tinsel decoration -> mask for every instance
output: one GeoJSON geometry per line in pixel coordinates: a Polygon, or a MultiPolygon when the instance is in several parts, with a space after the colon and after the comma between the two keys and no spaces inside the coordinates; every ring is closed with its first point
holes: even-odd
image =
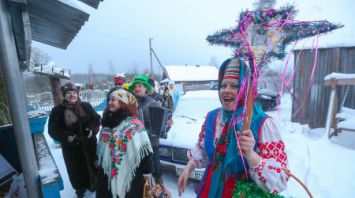
{"type": "MultiPolygon", "coordinates": [[[[230,122],[230,127],[233,123],[237,123],[238,119],[251,120],[254,101],[257,95],[257,85],[261,67],[273,58],[282,59],[286,57],[285,49],[291,42],[300,40],[309,37],[317,35],[317,38],[321,34],[343,27],[343,26],[330,23],[327,21],[298,21],[294,20],[297,11],[293,5],[287,5],[278,9],[271,8],[276,0],[260,0],[259,7],[253,11],[245,11],[241,13],[236,27],[219,31],[216,33],[207,37],[207,41],[212,45],[219,45],[234,48],[234,56],[241,59],[249,64],[248,73],[248,78],[244,79],[239,93],[246,92],[244,100],[246,103],[244,112],[235,119],[230,122]]],[[[233,197],[235,198],[246,197],[250,198],[265,197],[282,197],[281,195],[273,194],[264,191],[253,182],[247,182],[237,181],[233,197]]],[[[247,170],[238,140],[237,138],[238,151],[243,162],[244,170],[247,170]]],[[[239,94],[235,103],[239,105],[239,94]]],[[[248,123],[244,121],[243,126],[248,123]]],[[[232,117],[234,119],[235,110],[232,117]]]]}
{"type": "Polygon", "coordinates": [[[253,182],[241,181],[237,182],[236,183],[236,184],[233,195],[233,198],[242,198],[240,197],[249,198],[282,198],[284,197],[278,194],[273,194],[266,191],[265,191],[259,187],[253,182]]]}
{"type": "Polygon", "coordinates": [[[294,18],[297,12],[294,6],[287,5],[277,10],[273,8],[268,8],[263,10],[247,11],[241,12],[237,27],[230,29],[226,29],[219,31],[214,34],[207,37],[207,41],[212,45],[220,45],[233,48],[235,56],[237,57],[252,58],[249,56],[254,56],[257,66],[261,67],[273,57],[279,59],[285,58],[285,47],[292,42],[331,31],[344,26],[330,23],[327,21],[313,21],[309,22],[303,21],[295,21],[294,18]],[[252,54],[247,51],[248,45],[250,45],[252,54]]]}

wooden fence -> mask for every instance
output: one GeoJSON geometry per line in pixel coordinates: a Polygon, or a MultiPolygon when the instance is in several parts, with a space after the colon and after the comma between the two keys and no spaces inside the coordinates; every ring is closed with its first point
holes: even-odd
{"type": "MultiPolygon", "coordinates": [[[[315,50],[308,49],[301,52],[297,65],[295,60],[295,67],[296,73],[293,82],[294,94],[296,98],[293,100],[292,107],[292,116],[291,120],[294,122],[298,122],[302,124],[308,124],[312,128],[325,127],[327,113],[329,102],[331,87],[324,87],[324,77],[332,72],[345,73],[355,73],[355,47],[338,47],[334,48],[326,48],[318,49],[317,64],[309,91],[308,89],[315,57],[315,50]]],[[[344,107],[355,108],[355,100],[352,98],[355,97],[355,87],[353,86],[349,88],[346,100],[344,102],[344,107]]],[[[339,86],[337,90],[337,98],[338,98],[336,111],[338,112],[342,102],[343,102],[346,88],[345,86],[339,86]]],[[[294,50],[294,57],[296,57],[300,52],[300,50],[294,50]]]]}
{"type": "MultiPolygon", "coordinates": [[[[30,108],[43,110],[49,113],[54,106],[54,104],[52,94],[51,92],[44,92],[39,94],[28,96],[27,97],[28,106],[30,106],[30,108]]],[[[79,94],[81,101],[89,102],[93,107],[97,106],[102,103],[105,99],[107,93],[103,91],[99,90],[84,90],[79,93],[79,94]]]]}

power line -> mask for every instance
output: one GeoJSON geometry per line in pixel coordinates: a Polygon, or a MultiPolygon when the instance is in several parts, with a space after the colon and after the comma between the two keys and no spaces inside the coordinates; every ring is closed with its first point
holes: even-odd
{"type": "MultiPolygon", "coordinates": [[[[127,41],[132,42],[139,43],[143,45],[146,45],[146,41],[133,39],[128,38],[120,37],[116,35],[110,34],[103,32],[95,30],[88,28],[83,28],[83,30],[97,34],[99,34],[102,36],[103,36],[116,40],[127,41]]],[[[189,41],[176,43],[172,42],[167,42],[160,40],[155,43],[159,43],[161,45],[167,45],[171,47],[172,46],[188,47],[201,48],[205,48],[209,46],[207,43],[206,46],[198,45],[191,45],[192,42],[187,42],[189,41]]]]}

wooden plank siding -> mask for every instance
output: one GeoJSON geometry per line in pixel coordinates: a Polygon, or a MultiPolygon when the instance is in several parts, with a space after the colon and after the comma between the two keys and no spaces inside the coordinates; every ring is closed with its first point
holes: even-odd
{"type": "MultiPolygon", "coordinates": [[[[292,115],[291,120],[294,122],[298,122],[302,124],[308,124],[312,128],[324,127],[326,121],[327,109],[329,102],[330,90],[330,86],[324,86],[324,77],[332,72],[345,73],[355,73],[355,46],[352,47],[322,48],[318,49],[317,64],[312,83],[309,92],[307,92],[308,87],[313,67],[315,55],[315,50],[306,49],[302,51],[297,64],[296,63],[297,56],[300,52],[300,50],[294,50],[295,75],[293,80],[294,96],[301,102],[297,103],[294,99],[292,105],[292,115]]],[[[355,108],[355,86],[351,86],[344,106],[351,108],[355,108]]],[[[345,94],[345,86],[337,86],[337,113],[339,110],[340,106],[345,94]]]]}

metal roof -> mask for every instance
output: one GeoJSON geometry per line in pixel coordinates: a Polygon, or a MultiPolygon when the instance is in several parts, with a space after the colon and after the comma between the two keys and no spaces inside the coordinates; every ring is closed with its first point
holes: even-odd
{"type": "Polygon", "coordinates": [[[28,11],[30,20],[32,35],[32,39],[36,41],[44,43],[59,48],[66,49],[69,44],[75,36],[79,31],[81,27],[89,18],[89,14],[82,11],[74,8],[68,5],[57,0],[49,0],[44,1],[40,0],[28,0],[28,11]]]}
{"type": "MultiPolygon", "coordinates": [[[[59,48],[66,49],[84,24],[89,19],[89,14],[81,10],[80,10],[58,0],[8,0],[10,3],[10,12],[19,59],[22,64],[21,69],[25,68],[29,64],[31,41],[33,40],[59,48]]],[[[97,8],[97,7],[101,0],[82,0],[82,2],[97,8]]]]}
{"type": "Polygon", "coordinates": [[[98,6],[100,2],[100,1],[104,1],[102,0],[78,0],[92,7],[97,8],[98,8],[98,6]]]}

